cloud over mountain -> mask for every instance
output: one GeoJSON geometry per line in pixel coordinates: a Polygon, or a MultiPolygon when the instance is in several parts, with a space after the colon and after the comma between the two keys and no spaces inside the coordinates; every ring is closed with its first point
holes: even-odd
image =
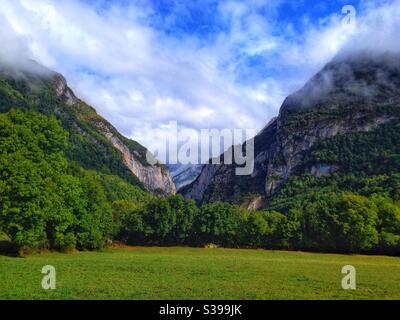
{"type": "Polygon", "coordinates": [[[342,24],[341,1],[332,7],[326,8],[326,12],[317,17],[308,17],[310,8],[318,5],[295,5],[283,0],[270,1],[254,0],[245,3],[237,1],[177,1],[171,6],[159,6],[158,1],[99,1],[3,0],[0,10],[0,39],[3,43],[0,56],[10,63],[22,64],[23,58],[31,58],[64,74],[77,94],[94,106],[122,132],[148,146],[152,143],[148,130],[159,129],[163,132],[171,119],[184,127],[197,129],[206,128],[248,128],[258,130],[277,112],[285,96],[296,89],[344,46],[349,49],[376,46],[398,50],[395,35],[399,22],[400,1],[385,1],[381,7],[370,1],[362,1],[358,5],[358,28],[353,32],[342,24]],[[284,19],[287,10],[302,11],[297,25],[284,19]]]}

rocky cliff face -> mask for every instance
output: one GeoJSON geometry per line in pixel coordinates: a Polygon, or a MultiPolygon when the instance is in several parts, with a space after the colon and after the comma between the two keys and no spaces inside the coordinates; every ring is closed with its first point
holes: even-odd
{"type": "MultiPolygon", "coordinates": [[[[272,120],[255,138],[255,170],[251,176],[235,176],[235,165],[206,165],[196,181],[181,191],[186,197],[193,199],[200,203],[204,202],[225,201],[247,205],[251,209],[258,209],[263,207],[271,196],[281,187],[294,172],[307,153],[317,142],[334,136],[347,134],[352,132],[369,131],[393,119],[400,119],[400,54],[385,54],[369,55],[360,53],[349,56],[339,56],[308,82],[303,88],[286,99],[277,118],[272,120]]],[[[309,173],[319,176],[331,174],[340,169],[320,162],[314,166],[309,173]]]]}
{"type": "Polygon", "coordinates": [[[131,152],[129,147],[116,135],[115,135],[110,127],[103,123],[98,123],[98,127],[118,151],[122,152],[124,163],[127,167],[143,184],[148,191],[160,192],[168,195],[172,195],[176,193],[175,185],[169,172],[164,166],[160,165],[147,166],[143,164],[137,159],[140,155],[131,152]]]}
{"type": "Polygon", "coordinates": [[[61,98],[70,106],[77,105],[79,102],[72,90],[68,87],[66,79],[60,74],[54,74],[51,78],[51,84],[54,89],[56,95],[61,98]]]}
{"type": "MultiPolygon", "coordinates": [[[[158,194],[171,195],[176,193],[175,185],[169,172],[162,164],[151,165],[147,162],[146,157],[147,150],[138,144],[125,138],[109,123],[98,115],[93,115],[85,118],[86,121],[90,121],[91,125],[100,133],[105,136],[115,149],[119,151],[122,155],[123,163],[126,167],[143,185],[147,190],[158,194]]],[[[72,107],[76,106],[78,110],[83,108],[90,110],[91,113],[95,113],[95,110],[79,100],[68,86],[65,78],[59,74],[54,74],[51,78],[50,82],[57,96],[61,98],[68,106],[72,107]]],[[[84,130],[80,128],[81,133],[85,134],[84,130]]]]}

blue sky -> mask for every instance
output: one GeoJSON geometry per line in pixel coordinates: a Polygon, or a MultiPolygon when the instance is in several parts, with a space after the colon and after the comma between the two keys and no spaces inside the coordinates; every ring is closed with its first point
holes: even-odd
{"type": "MultiPolygon", "coordinates": [[[[229,33],[231,26],[230,19],[219,14],[223,5],[230,1],[202,0],[151,0],[149,1],[136,1],[139,8],[149,13],[140,21],[144,24],[161,32],[170,37],[177,39],[194,38],[200,43],[205,46],[215,41],[220,33],[229,33]]],[[[254,1],[249,5],[254,6],[253,12],[266,21],[270,22],[272,26],[272,34],[294,43],[302,40],[302,35],[308,31],[311,25],[324,25],[330,22],[326,19],[332,15],[340,15],[344,5],[349,4],[346,0],[323,1],[308,0],[292,1],[272,1],[254,1]],[[287,28],[291,28],[291,32],[288,32],[287,28]]],[[[237,69],[238,81],[246,81],[250,73],[261,78],[279,74],[281,70],[265,66],[263,55],[247,55],[241,58],[241,62],[237,69]]],[[[88,4],[94,7],[101,14],[107,13],[114,6],[128,7],[132,4],[132,0],[85,0],[88,4]]],[[[359,10],[359,1],[353,0],[350,4],[359,10]]],[[[250,36],[247,41],[255,41],[250,36]]],[[[237,48],[240,56],[239,48],[237,48]]]]}
{"type": "Polygon", "coordinates": [[[149,147],[164,134],[169,121],[177,121],[181,127],[198,130],[212,128],[237,128],[259,130],[277,113],[285,97],[299,88],[343,48],[363,48],[370,45],[384,49],[396,45],[399,26],[400,0],[299,1],[287,0],[109,0],[2,0],[0,8],[0,39],[3,44],[0,50],[0,58],[7,58],[18,64],[21,59],[31,58],[65,75],[70,85],[78,95],[92,105],[124,134],[149,147]],[[357,15],[357,27],[352,29],[342,23],[343,18],[342,9],[344,5],[354,5],[357,15]]]}

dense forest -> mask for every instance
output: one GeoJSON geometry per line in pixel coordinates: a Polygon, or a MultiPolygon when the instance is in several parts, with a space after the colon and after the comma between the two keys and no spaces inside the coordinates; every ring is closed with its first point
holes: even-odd
{"type": "MultiPolygon", "coordinates": [[[[298,250],[400,254],[400,132],[400,123],[394,121],[381,125],[373,131],[347,134],[323,140],[305,154],[303,162],[297,167],[294,175],[269,200],[265,210],[251,212],[242,207],[223,203],[211,203],[197,207],[193,201],[186,200],[180,195],[167,197],[151,194],[123,167],[120,154],[114,149],[82,119],[96,116],[95,112],[82,103],[77,107],[71,108],[52,93],[51,88],[45,84],[34,90],[26,82],[0,78],[0,230],[20,252],[45,249],[64,251],[101,249],[115,240],[128,244],[159,245],[183,245],[202,246],[213,244],[228,247],[249,247],[298,250]],[[319,163],[337,168],[333,174],[318,176],[311,174],[312,168],[319,163]],[[97,138],[94,144],[87,135],[79,134],[75,127],[76,120],[97,138]]],[[[140,147],[131,143],[130,147],[142,153],[140,147]]]]}
{"type": "Polygon", "coordinates": [[[108,175],[85,169],[67,159],[65,153],[68,148],[68,134],[56,118],[31,111],[13,110],[0,115],[0,228],[11,240],[14,245],[23,251],[46,248],[64,251],[74,249],[100,249],[115,239],[129,244],[186,245],[205,245],[211,243],[223,246],[298,249],[351,252],[400,253],[400,174],[386,175],[383,169],[391,166],[381,164],[391,160],[396,168],[395,144],[390,144],[389,135],[396,139],[398,124],[385,125],[372,133],[361,133],[353,136],[337,137],[323,143],[310,152],[304,163],[305,168],[315,157],[340,164],[345,163],[349,173],[320,178],[309,175],[294,176],[270,203],[271,210],[251,212],[237,206],[222,203],[206,204],[198,209],[193,201],[186,200],[180,195],[164,198],[154,196],[116,176],[108,175]],[[377,166],[369,169],[380,174],[372,176],[367,173],[364,178],[356,167],[361,162],[365,166],[377,166]],[[369,142],[381,149],[365,148],[365,154],[359,150],[369,142]],[[373,154],[381,154],[381,161],[375,161],[373,154]],[[331,152],[336,147],[344,152],[331,152]]]}

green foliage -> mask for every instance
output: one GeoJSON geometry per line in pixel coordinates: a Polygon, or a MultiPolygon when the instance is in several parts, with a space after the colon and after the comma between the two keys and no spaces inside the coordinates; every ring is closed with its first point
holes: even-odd
{"type": "MultiPolygon", "coordinates": [[[[3,229],[18,247],[30,247],[45,246],[47,242],[46,233],[47,223],[59,226],[66,223],[69,219],[68,214],[59,193],[55,191],[65,188],[65,183],[63,175],[68,164],[63,157],[62,152],[66,145],[67,135],[60,127],[54,118],[48,118],[32,112],[24,113],[20,111],[12,111],[7,114],[0,114],[0,212],[3,229]],[[61,216],[57,223],[52,217],[58,208],[61,216]]],[[[56,231],[52,240],[56,241],[57,236],[56,231]]]]}
{"type": "Polygon", "coordinates": [[[397,142],[400,141],[400,123],[396,121],[391,122],[380,126],[377,129],[370,132],[351,133],[343,135],[339,135],[332,138],[323,140],[314,147],[305,158],[302,166],[309,168],[313,165],[319,163],[336,165],[340,166],[342,172],[345,172],[364,176],[381,174],[391,172],[398,172],[400,168],[400,144],[397,142]]]}
{"type": "Polygon", "coordinates": [[[30,108],[30,104],[28,101],[18,90],[14,89],[12,85],[5,80],[0,77],[0,112],[8,112],[13,108],[26,109],[30,108]]]}
{"type": "Polygon", "coordinates": [[[126,243],[141,243],[145,241],[144,230],[144,223],[141,211],[138,204],[128,200],[118,200],[113,202],[112,207],[113,205],[114,220],[116,224],[117,232],[117,239],[126,243]]]}
{"type": "Polygon", "coordinates": [[[13,110],[0,116],[0,228],[19,249],[49,248],[59,250],[70,250],[76,248],[83,250],[103,249],[113,239],[132,244],[151,244],[168,245],[187,244],[203,246],[210,243],[228,247],[252,247],[319,250],[347,252],[374,252],[396,254],[400,252],[400,208],[398,200],[400,179],[400,174],[385,174],[359,179],[352,175],[317,178],[311,175],[294,176],[270,203],[270,211],[249,212],[240,207],[224,203],[206,204],[197,209],[194,202],[186,200],[180,195],[165,198],[153,196],[119,177],[83,169],[76,163],[69,162],[64,153],[67,148],[68,136],[55,118],[42,115],[38,113],[13,110]],[[362,194],[343,190],[345,186],[359,190],[362,194]]]}
{"type": "MultiPolygon", "coordinates": [[[[26,82],[0,78],[0,112],[8,112],[0,114],[0,230],[20,250],[47,248],[64,251],[73,249],[90,250],[104,248],[112,239],[131,244],[190,245],[203,246],[210,243],[228,247],[253,247],[400,254],[400,123],[396,121],[389,122],[369,132],[352,133],[323,140],[306,153],[303,160],[286,183],[268,202],[267,211],[249,212],[240,207],[224,203],[205,204],[200,208],[180,195],[166,198],[151,195],[143,190],[143,186],[124,165],[121,153],[113,147],[101,131],[106,123],[93,109],[82,102],[70,107],[56,96],[49,84],[42,84],[34,89],[26,82]],[[321,165],[335,166],[338,171],[328,176],[317,177],[310,174],[312,166],[321,165]]],[[[343,110],[325,110],[317,108],[311,112],[285,115],[285,129],[289,133],[296,128],[324,119],[329,120],[343,115],[343,110]]],[[[120,136],[114,128],[108,127],[125,144],[145,166],[145,149],[136,143],[120,136]]],[[[238,184],[251,197],[262,192],[259,188],[265,181],[254,181],[249,178],[238,184]]],[[[375,109],[368,107],[366,112],[396,114],[387,105],[375,109]]],[[[216,184],[213,191],[221,195],[229,191],[216,184]]],[[[281,154],[273,160],[277,163],[284,161],[281,154]]]]}
{"type": "Polygon", "coordinates": [[[167,198],[172,211],[175,215],[176,222],[172,229],[171,235],[171,239],[174,243],[178,244],[182,244],[187,243],[193,240],[193,231],[194,223],[199,214],[199,210],[196,206],[195,202],[191,200],[185,200],[182,195],[178,195],[167,198]]]}
{"type": "Polygon", "coordinates": [[[243,243],[244,243],[252,247],[264,247],[275,248],[279,246],[281,241],[281,233],[280,231],[281,227],[286,220],[286,217],[282,214],[278,212],[272,211],[258,211],[248,214],[248,215],[243,234],[243,243]]]}
{"type": "Polygon", "coordinates": [[[346,252],[386,252],[391,253],[400,252],[399,239],[400,232],[399,225],[400,221],[399,204],[386,195],[374,195],[367,197],[347,192],[312,192],[297,198],[290,204],[294,208],[289,210],[288,222],[300,221],[302,228],[295,228],[297,236],[294,241],[284,242],[284,233],[282,229],[282,243],[291,248],[314,250],[322,250],[346,252]],[[292,212],[297,212],[296,217],[290,216],[292,212]]]}
{"type": "Polygon", "coordinates": [[[119,229],[118,238],[125,242],[133,244],[143,243],[154,244],[184,244],[192,241],[193,235],[193,225],[199,211],[194,202],[185,200],[180,194],[166,199],[155,197],[147,197],[144,201],[134,202],[130,200],[117,200],[113,204],[115,219],[119,229]]]}
{"type": "Polygon", "coordinates": [[[0,115],[0,224],[2,229],[16,246],[22,249],[51,248],[62,250],[68,250],[76,247],[84,249],[95,249],[103,247],[108,239],[112,237],[114,230],[111,207],[107,199],[105,190],[99,175],[95,173],[81,170],[80,175],[74,176],[68,173],[68,162],[64,155],[64,151],[67,147],[67,134],[56,119],[33,112],[25,112],[13,110],[8,113],[0,115]]]}
{"type": "MultiPolygon", "coordinates": [[[[49,79],[34,79],[16,80],[11,77],[4,77],[0,76],[0,112],[7,112],[13,108],[21,110],[26,110],[37,111],[48,116],[55,116],[61,122],[62,126],[69,134],[68,138],[69,142],[65,152],[68,159],[78,164],[82,167],[89,170],[94,170],[107,175],[115,175],[133,184],[143,187],[139,180],[133,176],[123,163],[123,157],[119,151],[114,148],[110,141],[109,142],[97,125],[101,123],[105,123],[105,120],[98,115],[94,109],[80,101],[77,105],[70,106],[54,93],[54,89],[49,79]]],[[[121,139],[130,149],[133,155],[138,155],[137,160],[146,165],[145,157],[146,151],[144,147],[137,143],[121,136],[116,130],[112,128],[113,133],[121,139]]]]}
{"type": "Polygon", "coordinates": [[[302,162],[295,170],[293,175],[287,181],[268,202],[268,209],[281,212],[288,216],[295,210],[300,211],[301,229],[300,233],[302,237],[288,243],[290,248],[355,252],[385,252],[394,254],[400,252],[399,242],[400,230],[398,229],[400,180],[399,140],[400,124],[396,121],[391,121],[369,132],[350,133],[323,140],[306,153],[302,162]],[[320,164],[336,167],[336,173],[319,177],[310,174],[311,168],[320,164]]]}
{"type": "Polygon", "coordinates": [[[228,246],[236,246],[240,244],[241,234],[245,213],[241,208],[224,203],[215,203],[213,204],[209,204],[203,205],[197,218],[195,224],[195,232],[198,238],[197,241],[202,244],[213,243],[228,246]]]}
{"type": "Polygon", "coordinates": [[[145,227],[144,232],[145,236],[157,243],[158,242],[165,242],[169,238],[172,233],[173,227],[176,223],[176,217],[175,212],[173,212],[167,200],[162,198],[153,198],[143,206],[142,213],[143,218],[145,227]]]}
{"type": "Polygon", "coordinates": [[[377,217],[377,208],[373,202],[366,198],[358,195],[350,194],[345,194],[340,197],[335,209],[335,219],[332,219],[333,223],[332,229],[338,233],[335,238],[338,243],[338,248],[345,250],[347,249],[353,252],[360,250],[363,251],[367,251],[375,247],[378,242],[378,233],[376,229],[377,217]]]}
{"type": "Polygon", "coordinates": [[[101,184],[100,178],[98,174],[94,172],[90,172],[86,171],[81,179],[81,184],[84,191],[84,196],[87,202],[86,210],[81,210],[77,216],[76,232],[78,241],[77,242],[78,248],[83,249],[98,249],[104,247],[110,238],[111,240],[115,232],[113,221],[113,214],[111,206],[107,199],[105,191],[101,184]]]}
{"type": "Polygon", "coordinates": [[[400,208],[399,203],[394,201],[388,197],[379,195],[381,196],[375,196],[372,198],[377,208],[377,213],[378,217],[377,224],[377,229],[379,232],[379,243],[378,248],[385,252],[396,253],[400,252],[400,208]]]}

